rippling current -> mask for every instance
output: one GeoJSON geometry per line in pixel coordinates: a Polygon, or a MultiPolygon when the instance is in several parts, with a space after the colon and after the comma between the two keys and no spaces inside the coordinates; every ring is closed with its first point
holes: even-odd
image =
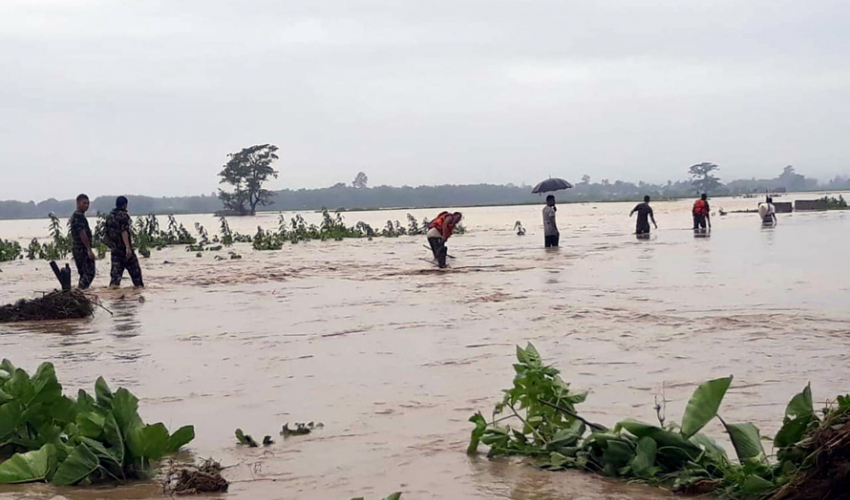
{"type": "MultiPolygon", "coordinates": [[[[198,435],[189,452],[221,460],[232,483],[227,499],[346,499],[356,496],[378,498],[400,489],[406,499],[482,499],[553,500],[591,498],[664,498],[664,492],[650,488],[624,485],[581,473],[544,473],[513,461],[466,457],[470,415],[478,410],[488,413],[512,379],[513,346],[530,342],[578,388],[592,391],[580,412],[607,425],[625,417],[655,421],[654,395],[666,395],[668,420],[679,420],[690,393],[701,380],[732,374],[736,377],[721,412],[729,420],[755,422],[766,436],[776,432],[786,401],[810,381],[818,402],[850,389],[850,283],[847,278],[850,212],[780,214],[777,227],[763,230],[756,214],[715,215],[711,238],[695,238],[690,230],[689,202],[653,203],[660,228],[649,241],[636,241],[630,203],[559,205],[561,248],[550,252],[543,248],[541,206],[465,209],[468,234],[450,239],[453,270],[434,270],[423,237],[288,244],[278,252],[255,252],[246,244],[233,247],[243,259],[215,261],[213,252],[198,257],[179,246],[155,252],[141,263],[148,289],[108,291],[108,262],[100,260],[93,290],[106,306],[88,320],[0,326],[0,355],[29,370],[46,360],[54,363],[67,392],[90,386],[99,374],[139,395],[142,417],[174,427],[192,422],[198,435]],[[285,422],[323,422],[325,427],[306,437],[279,441],[268,449],[237,448],[233,434],[237,426],[254,435],[277,435],[285,422]],[[512,228],[519,219],[530,231],[518,237],[512,228]]],[[[54,288],[55,279],[45,261],[0,263],[0,304],[54,288]]],[[[32,486],[0,489],[0,498],[160,498],[158,486],[143,483],[115,488],[72,489],[32,486]]],[[[26,240],[47,235],[45,221],[0,221],[0,238],[26,240]]],[[[344,214],[349,225],[361,219],[380,228],[388,219],[405,221],[406,210],[344,214]]],[[[277,226],[277,213],[229,221],[233,229],[244,233],[277,226]]],[[[753,208],[755,200],[715,199],[713,209],[753,208]]],[[[178,216],[188,227],[197,220],[213,233],[219,225],[211,215],[178,216]]],[[[722,430],[712,424],[707,433],[722,440],[722,430]]],[[[437,211],[413,211],[418,220],[437,211]]],[[[318,222],[319,214],[307,213],[307,221],[318,222]]]]}

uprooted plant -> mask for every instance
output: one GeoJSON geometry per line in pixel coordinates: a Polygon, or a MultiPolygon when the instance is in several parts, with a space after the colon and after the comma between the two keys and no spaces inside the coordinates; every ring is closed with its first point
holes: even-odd
{"type": "MultiPolygon", "coordinates": [[[[823,481],[828,477],[839,479],[845,487],[850,479],[850,397],[839,398],[837,406],[825,408],[820,418],[814,410],[809,386],[793,398],[786,409],[784,424],[774,440],[778,461],[769,461],[762,446],[759,429],[751,423],[728,423],[717,414],[733,377],[716,379],[701,384],[690,398],[680,425],[673,423],[652,425],[630,420],[621,421],[612,429],[586,420],[577,413],[576,406],[585,401],[587,394],[574,392],[560,377],[558,369],[543,364],[537,350],[530,344],[524,349],[518,347],[514,383],[494,409],[490,422],[480,412],[469,419],[475,425],[467,452],[475,454],[480,444],[489,445],[489,456],[518,455],[533,457],[539,466],[549,470],[582,469],[624,479],[671,485],[679,491],[700,493],[714,491],[731,498],[766,498],[774,494],[783,499],[810,498],[801,496],[781,496],[784,492],[810,490],[799,486],[823,481]],[[721,421],[735,449],[737,461],[731,460],[724,449],[699,431],[716,417],[721,421]],[[824,465],[824,454],[840,458],[840,465],[824,465]],[[513,428],[505,422],[518,422],[513,428]]],[[[819,498],[833,498],[821,487],[819,498]]]]}
{"type": "Polygon", "coordinates": [[[194,439],[194,427],[185,425],[171,435],[162,423],[149,425],[144,423],[138,413],[138,399],[123,387],[112,393],[103,377],[96,381],[94,398],[81,389],[75,399],[64,395],[52,364],[43,362],[32,377],[6,359],[0,365],[0,454],[11,457],[0,463],[0,484],[46,482],[61,486],[125,480],[150,476],[152,465],[194,439]]]}

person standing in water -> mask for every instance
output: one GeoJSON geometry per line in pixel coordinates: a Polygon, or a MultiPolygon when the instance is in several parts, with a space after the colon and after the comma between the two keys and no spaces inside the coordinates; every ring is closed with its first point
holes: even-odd
{"type": "Polygon", "coordinates": [[[653,211],[649,204],[650,202],[650,196],[645,196],[643,203],[636,205],[630,214],[630,217],[637,213],[638,213],[636,228],[636,235],[649,235],[650,229],[649,220],[651,219],[652,223],[657,231],[658,227],[655,220],[653,211]]]}
{"type": "Polygon", "coordinates": [[[711,230],[710,213],[710,208],[707,199],[707,194],[703,193],[700,199],[694,203],[693,209],[694,231],[701,230],[705,231],[707,223],[707,229],[711,230]]]}
{"type": "Polygon", "coordinates": [[[112,210],[107,218],[106,224],[111,247],[111,276],[110,287],[119,288],[125,269],[126,269],[132,280],[134,286],[138,288],[144,288],[141,270],[138,259],[134,252],[131,232],[132,222],[128,212],[128,201],[126,197],[120,195],[116,200],[116,208],[112,210]]]}
{"type": "Polygon", "coordinates": [[[767,226],[774,225],[778,222],[775,213],[775,207],[773,203],[772,197],[768,196],[767,195],[765,203],[760,204],[759,211],[760,213],[764,213],[762,220],[763,225],[767,226]]]}
{"type": "Polygon", "coordinates": [[[546,248],[555,247],[559,247],[559,231],[556,222],[556,210],[555,197],[552,195],[548,195],[546,199],[546,205],[543,209],[544,242],[546,248]]]}
{"type": "Polygon", "coordinates": [[[439,214],[436,218],[429,223],[426,236],[434,256],[440,268],[446,268],[447,249],[446,243],[453,233],[455,228],[462,218],[461,212],[450,213],[445,211],[439,214]]]}
{"type": "Polygon", "coordinates": [[[79,194],[76,199],[76,210],[72,216],[69,223],[73,242],[72,253],[79,275],[78,287],[82,290],[89,288],[96,274],[95,255],[92,249],[92,232],[85,214],[90,205],[89,197],[85,194],[79,194]]]}

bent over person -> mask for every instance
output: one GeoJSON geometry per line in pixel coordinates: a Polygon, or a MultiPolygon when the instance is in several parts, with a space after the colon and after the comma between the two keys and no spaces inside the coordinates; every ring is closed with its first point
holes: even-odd
{"type": "Polygon", "coordinates": [[[437,217],[429,223],[428,228],[429,229],[426,235],[434,256],[437,261],[440,268],[445,268],[448,249],[445,244],[454,232],[455,228],[462,218],[461,212],[450,213],[445,211],[440,213],[437,217]]]}
{"type": "Polygon", "coordinates": [[[107,235],[111,245],[111,276],[110,287],[119,287],[125,270],[126,269],[132,280],[134,287],[144,287],[139,261],[133,250],[131,228],[131,219],[128,213],[128,201],[126,197],[120,195],[116,200],[116,208],[112,210],[107,218],[106,224],[107,228],[107,235]]]}
{"type": "Polygon", "coordinates": [[[96,274],[95,257],[92,248],[92,232],[85,214],[90,205],[90,200],[86,194],[79,194],[76,199],[76,210],[69,221],[73,243],[72,253],[79,275],[79,288],[83,290],[89,288],[96,274]]]}

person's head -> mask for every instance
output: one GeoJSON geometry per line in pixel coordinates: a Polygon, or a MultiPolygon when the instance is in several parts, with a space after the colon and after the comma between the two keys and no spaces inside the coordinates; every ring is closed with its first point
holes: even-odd
{"type": "Polygon", "coordinates": [[[707,200],[707,195],[708,194],[704,193],[701,195],[701,199],[703,200],[707,200]]]}
{"type": "Polygon", "coordinates": [[[124,196],[118,196],[116,200],[116,208],[121,209],[126,209],[128,205],[128,199],[124,196]]]}
{"type": "Polygon", "coordinates": [[[555,199],[554,195],[548,195],[546,199],[546,202],[548,206],[554,206],[555,204],[555,199]]]}
{"type": "Polygon", "coordinates": [[[453,215],[452,213],[453,221],[456,224],[460,222],[462,218],[462,214],[459,212],[455,212],[453,215]]]}
{"type": "Polygon", "coordinates": [[[76,202],[77,210],[84,213],[88,210],[90,203],[89,197],[85,194],[81,194],[76,197],[76,202]]]}
{"type": "Polygon", "coordinates": [[[650,195],[649,197],[648,195],[644,197],[644,201],[645,203],[649,203],[651,200],[650,195]]]}

